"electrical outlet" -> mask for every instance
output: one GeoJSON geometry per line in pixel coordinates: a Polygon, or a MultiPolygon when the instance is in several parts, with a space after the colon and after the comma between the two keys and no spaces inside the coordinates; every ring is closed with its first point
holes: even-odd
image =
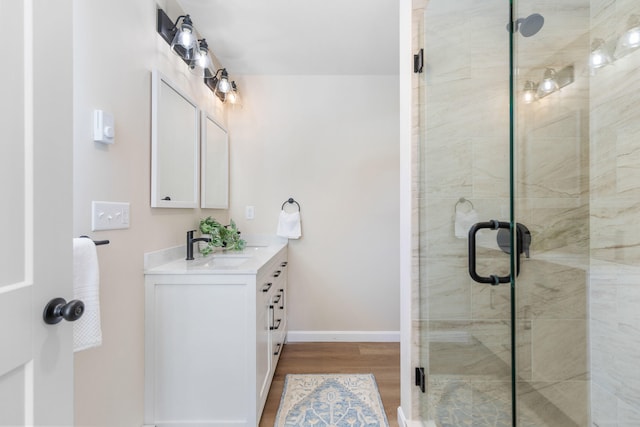
{"type": "Polygon", "coordinates": [[[253,220],[255,216],[255,211],[254,206],[246,206],[245,209],[245,218],[248,220],[253,220]]]}
{"type": "Polygon", "coordinates": [[[125,229],[129,228],[130,214],[130,205],[127,201],[126,203],[117,202],[92,201],[92,231],[108,230],[115,229],[125,229]]]}

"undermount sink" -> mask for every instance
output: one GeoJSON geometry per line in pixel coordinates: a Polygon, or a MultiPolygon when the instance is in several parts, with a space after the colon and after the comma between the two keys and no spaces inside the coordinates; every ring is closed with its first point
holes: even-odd
{"type": "Polygon", "coordinates": [[[250,256],[239,254],[216,254],[212,256],[205,257],[189,262],[188,267],[192,269],[216,269],[235,268],[241,265],[251,258],[250,256]]]}

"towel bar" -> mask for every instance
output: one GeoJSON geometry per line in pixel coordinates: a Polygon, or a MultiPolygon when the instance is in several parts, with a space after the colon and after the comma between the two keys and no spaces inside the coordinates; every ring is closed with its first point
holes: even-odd
{"type": "Polygon", "coordinates": [[[292,198],[290,198],[284,202],[283,203],[281,207],[281,210],[284,210],[284,207],[287,203],[292,204],[296,204],[298,208],[298,211],[302,210],[301,209],[300,204],[292,198]]]}
{"type": "Polygon", "coordinates": [[[81,235],[80,238],[87,238],[92,240],[96,246],[102,245],[106,245],[110,243],[110,241],[108,240],[94,240],[90,238],[91,237],[85,235],[81,235]]]}

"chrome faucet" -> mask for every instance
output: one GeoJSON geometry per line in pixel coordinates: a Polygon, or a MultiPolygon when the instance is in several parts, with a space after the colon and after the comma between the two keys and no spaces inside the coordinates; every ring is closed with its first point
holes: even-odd
{"type": "Polygon", "coordinates": [[[201,241],[206,242],[210,242],[211,240],[212,239],[203,237],[195,238],[193,237],[193,233],[197,230],[189,230],[191,231],[187,231],[186,240],[186,249],[187,251],[186,260],[194,260],[193,253],[193,243],[201,241]]]}

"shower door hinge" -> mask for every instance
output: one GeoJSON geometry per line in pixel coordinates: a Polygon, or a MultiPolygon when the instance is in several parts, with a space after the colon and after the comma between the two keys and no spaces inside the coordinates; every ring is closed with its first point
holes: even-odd
{"type": "Polygon", "coordinates": [[[424,49],[420,49],[419,53],[414,55],[414,73],[422,73],[423,71],[424,59],[424,49]]]}
{"type": "Polygon", "coordinates": [[[422,367],[416,367],[415,370],[415,385],[419,387],[422,392],[425,393],[425,377],[424,368],[422,367]]]}

